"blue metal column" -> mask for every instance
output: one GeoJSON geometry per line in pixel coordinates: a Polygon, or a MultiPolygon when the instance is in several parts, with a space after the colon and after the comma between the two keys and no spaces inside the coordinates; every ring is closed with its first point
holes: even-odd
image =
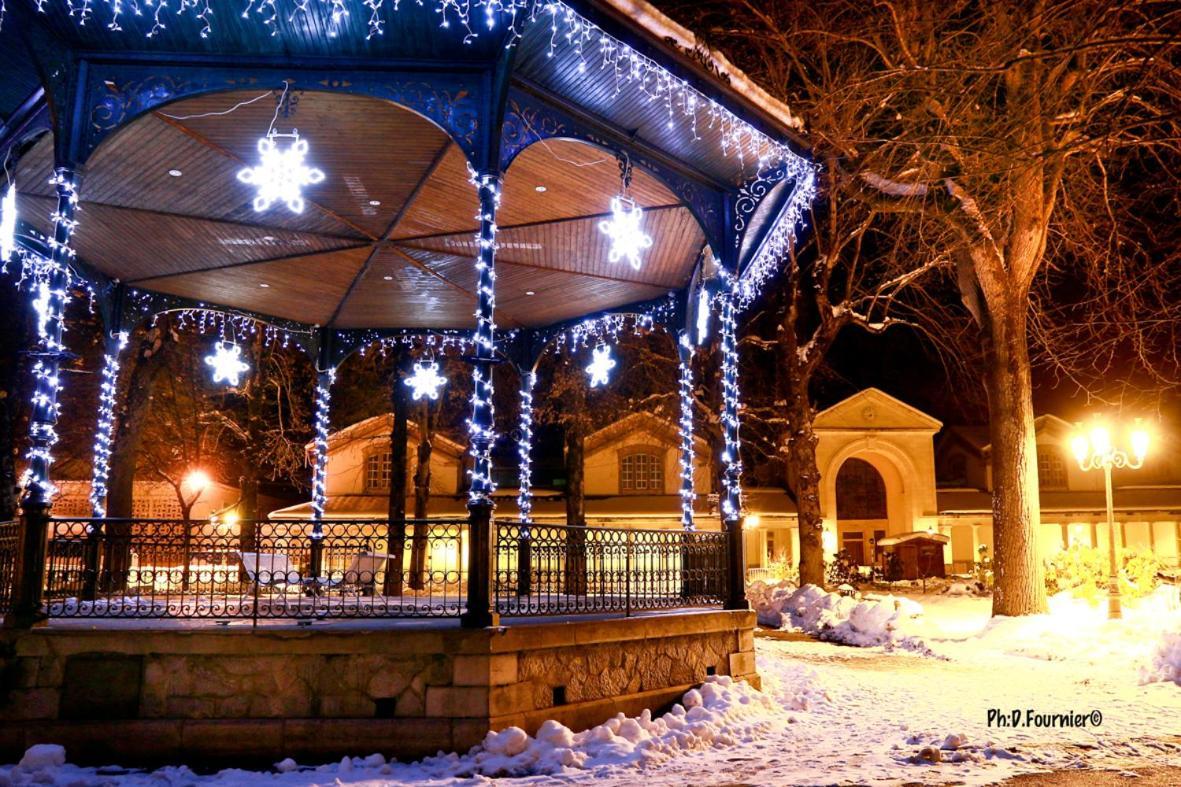
{"type": "Polygon", "coordinates": [[[694,403],[692,369],[693,345],[688,330],[679,331],[677,343],[679,363],[679,393],[680,415],[679,419],[681,520],[683,528],[690,531],[695,529],[694,518],[695,485],[694,481],[695,463],[693,436],[694,403]]]}
{"type": "Polygon", "coordinates": [[[330,409],[331,387],[335,379],[335,368],[332,364],[331,337],[328,329],[320,329],[317,333],[316,371],[317,375],[314,408],[314,419],[312,489],[313,529],[310,535],[311,541],[309,579],[318,579],[322,572],[323,540],[322,522],[326,503],[326,481],[328,454],[328,437],[330,425],[330,409]]]}
{"type": "Polygon", "coordinates": [[[478,275],[476,325],[474,340],[472,414],[469,421],[470,453],[473,459],[468,503],[470,530],[467,611],[461,616],[462,626],[480,628],[498,624],[498,616],[493,609],[494,540],[492,518],[493,510],[492,449],[494,441],[493,368],[495,360],[495,286],[496,212],[499,205],[499,174],[493,172],[473,173],[473,180],[478,192],[480,209],[476,267],[478,275]]]}
{"type": "Polygon", "coordinates": [[[50,479],[53,446],[57,443],[56,425],[59,412],[60,364],[67,355],[63,342],[63,317],[68,298],[69,270],[74,254],[71,244],[78,198],[76,173],[72,167],[58,167],[51,181],[57,191],[57,207],[51,218],[54,224],[53,238],[49,242],[53,257],[35,272],[32,285],[37,294],[33,302],[37,325],[37,348],[32,352],[34,385],[29,425],[30,445],[21,501],[22,525],[12,609],[4,621],[7,627],[29,627],[47,617],[42,609],[47,553],[49,514],[54,488],[50,479]]]}

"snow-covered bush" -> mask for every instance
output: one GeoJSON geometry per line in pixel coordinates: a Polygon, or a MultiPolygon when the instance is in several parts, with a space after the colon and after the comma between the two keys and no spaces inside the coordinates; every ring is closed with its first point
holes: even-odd
{"type": "Polygon", "coordinates": [[[1162,635],[1152,656],[1149,666],[1142,670],[1141,677],[1141,683],[1162,682],[1172,681],[1181,687],[1181,629],[1170,632],[1166,632],[1162,635]]]}
{"type": "Polygon", "coordinates": [[[882,598],[861,600],[826,591],[816,585],[806,585],[802,588],[778,587],[765,588],[755,603],[759,624],[766,627],[791,629],[811,634],[821,639],[856,646],[900,645],[921,648],[921,643],[914,638],[922,608],[918,603],[902,597],[886,596],[882,598]]]}

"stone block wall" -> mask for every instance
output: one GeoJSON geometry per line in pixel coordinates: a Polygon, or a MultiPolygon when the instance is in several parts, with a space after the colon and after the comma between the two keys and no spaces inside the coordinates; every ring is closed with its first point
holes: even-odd
{"type": "Polygon", "coordinates": [[[326,624],[318,627],[216,628],[82,628],[75,624],[59,624],[26,632],[0,631],[0,760],[11,761],[33,742],[56,742],[66,745],[72,760],[152,764],[197,758],[206,763],[268,764],[288,755],[312,760],[378,751],[390,756],[419,757],[441,750],[467,750],[489,730],[517,724],[532,732],[549,717],[579,730],[621,711],[632,715],[647,707],[658,711],[710,674],[728,674],[754,682],[753,613],[720,611],[654,615],[628,619],[540,622],[471,631],[450,623],[326,624]]]}

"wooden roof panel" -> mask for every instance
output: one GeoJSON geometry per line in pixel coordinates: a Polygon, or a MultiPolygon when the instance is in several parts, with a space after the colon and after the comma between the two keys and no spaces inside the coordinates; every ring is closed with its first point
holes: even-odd
{"type": "MultiPolygon", "coordinates": [[[[334,324],[340,328],[381,327],[470,328],[474,326],[475,296],[469,289],[441,278],[422,262],[395,249],[382,249],[373,259],[342,306],[334,324]]],[[[473,287],[474,279],[466,277],[473,287]]]]}
{"type": "MultiPolygon", "coordinates": [[[[434,124],[411,111],[388,102],[362,96],[312,91],[297,91],[289,97],[290,114],[279,113],[273,128],[283,134],[296,129],[309,146],[306,162],[326,173],[324,182],[305,188],[305,197],[348,225],[361,228],[374,237],[379,236],[404,204],[449,138],[434,124]]],[[[236,172],[244,166],[253,166],[258,160],[257,144],[275,117],[279,91],[224,115],[197,116],[218,112],[266,94],[266,89],[205,95],[170,105],[164,112],[181,119],[167,118],[205,146],[215,150],[232,163],[233,180],[249,196],[252,188],[236,182],[236,172]]],[[[279,147],[290,145],[290,139],[278,138],[279,147]]],[[[286,211],[280,205],[271,211],[286,211]]]]}
{"type": "Polygon", "coordinates": [[[448,149],[429,180],[424,184],[417,197],[406,212],[392,236],[398,238],[461,232],[475,232],[478,223],[476,217],[479,208],[476,190],[469,181],[467,159],[459,147],[453,145],[448,149]]]}
{"type": "Polygon", "coordinates": [[[352,249],[285,260],[259,263],[198,273],[189,273],[152,281],[152,289],[209,303],[250,310],[312,324],[326,323],[361,267],[368,253],[366,249],[352,249]]]}
{"type": "MultiPolygon", "coordinates": [[[[653,246],[644,253],[641,269],[637,272],[625,261],[609,262],[610,240],[599,228],[603,216],[527,226],[502,228],[498,235],[497,261],[526,265],[541,269],[557,270],[662,287],[680,287],[687,283],[704,241],[704,235],[688,210],[682,207],[646,211],[643,222],[644,229],[654,240],[653,246]]],[[[474,256],[476,243],[472,234],[454,235],[401,242],[407,247],[474,256]]]]}
{"type": "MultiPolygon", "coordinates": [[[[497,265],[497,308],[503,312],[511,314],[518,325],[538,327],[604,310],[657,297],[667,292],[666,288],[618,282],[554,270],[542,270],[505,263],[497,265]]],[[[506,324],[502,318],[497,321],[506,324]]]]}
{"type": "MultiPolygon", "coordinates": [[[[356,245],[356,241],[277,229],[182,217],[170,217],[166,220],[151,212],[82,203],[73,244],[80,258],[105,274],[127,282],[281,257],[299,256],[356,245]]],[[[42,231],[48,231],[48,214],[54,206],[54,198],[22,196],[22,204],[40,204],[39,214],[44,215],[42,231]]]]}

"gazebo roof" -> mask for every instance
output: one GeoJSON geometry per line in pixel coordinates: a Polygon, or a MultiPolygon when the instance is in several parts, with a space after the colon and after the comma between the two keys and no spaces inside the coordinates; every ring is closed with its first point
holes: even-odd
{"type": "MultiPolygon", "coordinates": [[[[50,234],[55,192],[48,179],[65,143],[76,153],[84,173],[74,246],[79,262],[136,289],[310,325],[341,329],[469,329],[476,323],[478,201],[468,172],[487,132],[515,137],[501,144],[501,207],[497,213],[496,320],[501,328],[540,327],[659,298],[701,279],[734,217],[722,214],[720,194],[747,204],[739,265],[749,265],[778,226],[794,226],[799,210],[794,176],[764,180],[769,160],[801,160],[792,150],[798,124],[788,111],[722,60],[723,74],[701,66],[699,42],[646,3],[635,0],[547,3],[501,0],[363,5],[357,0],[341,0],[348,14],[333,18],[333,4],[258,0],[243,14],[241,0],[209,0],[210,18],[187,4],[157,20],[155,6],[111,18],[116,5],[95,3],[91,22],[82,26],[65,0],[49,0],[39,12],[15,8],[0,33],[0,43],[60,46],[93,62],[81,112],[73,122],[57,113],[47,134],[22,153],[15,169],[22,221],[44,235],[50,234]],[[235,176],[257,160],[256,144],[275,118],[310,144],[308,159],[327,179],[306,189],[304,212],[251,210],[253,189],[235,176]],[[636,160],[630,194],[645,210],[644,231],[655,240],[639,270],[607,259],[611,242],[598,228],[620,188],[619,150],[636,160]],[[471,92],[480,104],[500,95],[510,115],[505,128],[478,129],[471,92]],[[652,78],[620,78],[637,63],[653,65],[652,78]],[[609,63],[604,51],[620,51],[625,38],[629,60],[609,63]],[[393,81],[352,92],[350,81],[393,81]],[[292,85],[290,101],[276,101],[283,83],[292,85]],[[74,122],[69,143],[53,137],[74,122]],[[485,81],[499,72],[507,81],[499,88],[485,81]],[[484,25],[489,8],[498,24],[484,25]]],[[[32,112],[14,61],[14,78],[0,93],[0,154],[32,112]]],[[[43,104],[64,88],[45,85],[43,104]]]]}

